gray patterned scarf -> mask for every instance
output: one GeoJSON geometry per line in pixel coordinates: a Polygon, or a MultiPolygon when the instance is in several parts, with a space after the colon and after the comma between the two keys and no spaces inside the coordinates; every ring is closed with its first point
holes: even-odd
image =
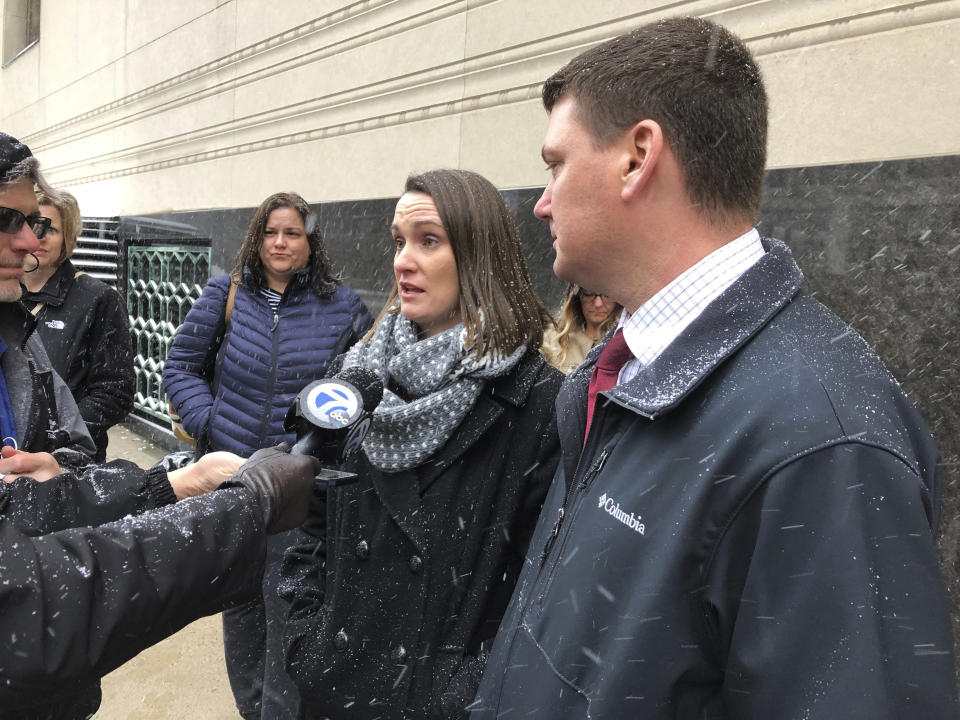
{"type": "Polygon", "coordinates": [[[394,472],[415,467],[441,448],[473,406],[486,381],[509,373],[527,350],[521,345],[510,356],[488,355],[478,360],[474,352],[464,346],[466,331],[462,324],[418,342],[416,325],[398,313],[384,315],[369,341],[357,344],[345,355],[343,367],[361,366],[376,373],[385,385],[383,400],[374,412],[372,426],[362,446],[371,464],[385,472],[394,472]],[[408,401],[388,389],[391,382],[412,399],[408,401]]]}

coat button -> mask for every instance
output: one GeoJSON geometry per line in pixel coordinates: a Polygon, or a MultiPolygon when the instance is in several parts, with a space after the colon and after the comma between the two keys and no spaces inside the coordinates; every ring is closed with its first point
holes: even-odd
{"type": "Polygon", "coordinates": [[[355,551],[356,556],[359,560],[364,561],[369,557],[369,545],[367,541],[362,539],[358,542],[356,546],[355,551]]]}
{"type": "Polygon", "coordinates": [[[420,556],[414,555],[408,560],[408,566],[411,572],[415,573],[419,573],[422,568],[423,562],[420,556]]]}
{"type": "Polygon", "coordinates": [[[391,658],[394,662],[401,663],[406,659],[407,652],[402,644],[400,644],[393,649],[391,653],[391,658]]]}
{"type": "Polygon", "coordinates": [[[342,653],[347,649],[349,641],[348,636],[342,628],[333,638],[333,644],[336,651],[342,653]]]}

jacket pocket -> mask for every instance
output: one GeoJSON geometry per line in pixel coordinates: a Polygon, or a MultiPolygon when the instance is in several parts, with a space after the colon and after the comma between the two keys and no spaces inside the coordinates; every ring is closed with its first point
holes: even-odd
{"type": "Polygon", "coordinates": [[[322,677],[320,670],[324,662],[324,657],[333,645],[327,627],[328,606],[322,605],[315,611],[303,612],[297,617],[289,617],[283,629],[283,644],[285,669],[296,686],[306,695],[314,695],[316,681],[322,677]]]}
{"type": "Polygon", "coordinates": [[[439,648],[434,673],[434,698],[429,716],[438,720],[450,720],[468,717],[465,709],[475,697],[485,663],[487,654],[481,650],[480,656],[464,655],[462,646],[447,646],[439,648]]]}
{"type": "Polygon", "coordinates": [[[497,708],[512,708],[511,716],[524,717],[550,707],[550,718],[589,718],[589,702],[587,693],[569,678],[560,673],[547,653],[525,627],[520,627],[517,632],[508,660],[504,667],[496,668],[496,673],[503,673],[503,682],[499,689],[499,698],[487,698],[497,702],[497,708]],[[515,668],[511,671],[505,672],[506,668],[515,668]]]}

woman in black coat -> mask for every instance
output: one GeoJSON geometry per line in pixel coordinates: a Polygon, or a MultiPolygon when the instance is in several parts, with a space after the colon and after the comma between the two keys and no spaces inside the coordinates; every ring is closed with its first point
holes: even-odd
{"type": "Polygon", "coordinates": [[[510,597],[559,454],[553,405],[562,377],[536,352],[549,317],[530,283],[516,228],[500,194],[484,177],[464,171],[442,170],[409,177],[391,228],[396,247],[394,291],[372,332],[344,357],[343,367],[363,366],[379,375],[386,389],[361,453],[351,463],[359,482],[317,494],[300,544],[287,553],[280,593],[292,604],[284,635],[288,673],[299,688],[306,717],[401,718],[460,718],[473,698],[486,656],[510,597]]]}
{"type": "Polygon", "coordinates": [[[82,219],[76,199],[69,193],[60,190],[57,196],[40,193],[38,197],[41,214],[51,219],[52,223],[35,254],[38,259],[36,270],[24,276],[23,303],[38,318],[37,331],[55,370],[68,385],[97,449],[95,460],[102,462],[105,458],[109,428],[123,421],[134,405],[135,377],[128,316],[123,299],[111,286],[77,270],[70,260],[82,227],[82,219]]]}

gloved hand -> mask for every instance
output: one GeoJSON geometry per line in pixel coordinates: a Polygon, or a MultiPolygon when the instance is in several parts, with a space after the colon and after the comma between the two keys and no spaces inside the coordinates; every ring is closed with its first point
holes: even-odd
{"type": "Polygon", "coordinates": [[[308,455],[289,455],[290,447],[285,442],[276,447],[258,450],[221,487],[245,487],[254,494],[263,513],[267,533],[272,534],[295,528],[305,520],[315,479],[321,468],[319,461],[308,455]]]}

